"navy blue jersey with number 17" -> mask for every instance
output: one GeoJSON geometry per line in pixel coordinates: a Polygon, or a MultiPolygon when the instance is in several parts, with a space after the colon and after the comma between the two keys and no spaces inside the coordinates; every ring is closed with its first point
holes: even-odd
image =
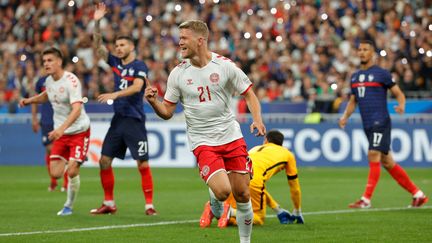
{"type": "Polygon", "coordinates": [[[365,70],[359,70],[352,75],[351,80],[351,91],[354,95],[358,104],[364,128],[366,129],[375,126],[384,126],[391,121],[387,107],[387,89],[389,89],[395,85],[390,73],[386,70],[375,65],[365,70]]]}
{"type": "Polygon", "coordinates": [[[140,92],[134,94],[130,96],[122,97],[119,98],[114,101],[114,113],[126,117],[130,117],[137,118],[143,121],[145,120],[145,116],[143,106],[143,97],[146,84],[145,79],[147,76],[148,69],[145,63],[136,59],[130,63],[126,65],[122,65],[121,59],[114,56],[110,53],[108,57],[108,63],[111,67],[114,75],[115,91],[123,90],[132,85],[136,77],[144,80],[144,84],[140,92]]]}

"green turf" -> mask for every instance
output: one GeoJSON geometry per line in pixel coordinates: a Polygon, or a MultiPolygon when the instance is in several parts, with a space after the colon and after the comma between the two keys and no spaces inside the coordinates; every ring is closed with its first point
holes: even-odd
{"type": "MultiPolygon", "coordinates": [[[[72,216],[64,217],[56,216],[56,212],[62,207],[65,199],[65,193],[57,192],[47,192],[48,178],[44,167],[17,167],[2,166],[0,170],[0,242],[234,242],[238,242],[237,230],[234,226],[221,230],[216,227],[216,222],[208,229],[199,229],[198,222],[204,202],[208,199],[206,187],[199,177],[196,169],[153,169],[153,174],[155,189],[154,202],[160,215],[152,217],[144,215],[144,198],[140,188],[140,177],[136,168],[115,168],[116,183],[115,192],[118,213],[114,215],[93,216],[89,214],[89,210],[100,205],[103,198],[98,169],[92,168],[83,168],[81,172],[81,190],[72,216]],[[125,225],[125,228],[101,229],[73,232],[56,232],[54,231],[125,225]],[[33,232],[44,231],[38,234],[5,236],[6,233],[33,232]],[[151,225],[162,222],[167,225],[151,225]]],[[[401,189],[384,170],[374,196],[373,205],[375,209],[391,208],[391,211],[356,210],[350,213],[346,205],[357,199],[363,191],[368,168],[300,168],[300,181],[302,188],[305,225],[280,225],[270,210],[264,226],[253,228],[252,242],[432,242],[432,209],[430,201],[424,209],[394,210],[407,206],[411,200],[410,195],[401,189]]],[[[291,203],[285,175],[278,174],[268,184],[268,189],[283,207],[291,209],[291,203]]],[[[407,169],[408,173],[427,195],[432,195],[432,169],[407,169]]]]}

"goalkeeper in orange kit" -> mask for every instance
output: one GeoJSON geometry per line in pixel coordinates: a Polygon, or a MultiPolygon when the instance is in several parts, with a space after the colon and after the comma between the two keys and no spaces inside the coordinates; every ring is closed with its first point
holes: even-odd
{"type": "MultiPolygon", "coordinates": [[[[271,130],[266,135],[263,145],[257,146],[253,148],[249,151],[249,156],[252,161],[254,177],[250,182],[250,192],[254,216],[252,221],[256,225],[263,225],[265,218],[267,205],[274,210],[278,217],[280,223],[285,224],[298,223],[303,225],[304,221],[301,211],[301,193],[298,176],[295,157],[288,149],[282,146],[284,139],[283,134],[276,130],[271,130]],[[293,203],[293,209],[292,213],[280,207],[280,206],[267,191],[265,183],[274,175],[283,170],[284,170],[287,177],[291,195],[291,199],[293,203]]],[[[235,224],[236,204],[232,194],[225,202],[224,207],[224,212],[218,220],[218,227],[224,228],[229,224],[235,224]]],[[[206,202],[200,221],[200,227],[209,227],[214,216],[212,212],[212,201],[206,202]]]]}

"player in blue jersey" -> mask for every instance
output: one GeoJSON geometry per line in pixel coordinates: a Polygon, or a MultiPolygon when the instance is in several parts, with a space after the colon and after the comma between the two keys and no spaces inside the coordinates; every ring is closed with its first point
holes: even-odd
{"type": "Polygon", "coordinates": [[[347,106],[343,115],[339,121],[339,127],[344,128],[350,116],[354,111],[357,104],[358,104],[365,132],[369,142],[368,157],[370,170],[365,191],[361,199],[349,205],[350,208],[370,208],[372,195],[380,177],[380,166],[382,165],[398,183],[399,185],[412,194],[413,198],[412,202],[410,206],[415,207],[420,207],[428,201],[428,197],[413,183],[403,168],[395,162],[390,152],[391,130],[391,122],[387,106],[387,89],[395,96],[398,103],[394,108],[397,113],[403,114],[405,110],[405,96],[398,86],[392,78],[390,73],[374,64],[374,46],[372,42],[365,40],[360,42],[358,49],[358,53],[361,63],[360,69],[351,76],[351,95],[347,106]]]}
{"type": "MultiPolygon", "coordinates": [[[[40,121],[37,116],[38,110],[38,104],[32,104],[32,130],[36,133],[41,130],[42,139],[42,143],[45,147],[45,161],[49,173],[50,170],[50,161],[49,157],[51,152],[52,145],[52,141],[48,139],[48,133],[52,131],[54,127],[53,114],[53,110],[51,104],[47,102],[40,105],[40,121]]],[[[35,86],[35,93],[39,94],[45,91],[45,86],[46,76],[42,76],[44,77],[39,78],[35,86]]],[[[57,186],[57,179],[53,177],[50,177],[51,179],[48,191],[54,191],[57,186]]],[[[64,174],[63,185],[60,191],[66,191],[68,183],[68,177],[66,171],[64,174]]]]}
{"type": "Polygon", "coordinates": [[[148,215],[157,215],[153,205],[153,185],[152,176],[148,161],[149,157],[148,150],[147,134],[145,124],[145,116],[143,108],[143,98],[148,69],[144,62],[137,60],[134,50],[135,46],[133,40],[127,36],[118,36],[115,40],[115,55],[109,53],[102,43],[102,36],[100,28],[100,21],[106,13],[106,7],[104,3],[99,3],[96,7],[94,15],[95,25],[93,36],[96,50],[98,57],[104,59],[111,66],[114,76],[115,92],[102,94],[97,98],[100,103],[113,102],[115,113],[110,126],[103,143],[102,150],[102,155],[100,161],[100,174],[103,190],[104,188],[104,200],[102,206],[96,209],[91,210],[91,214],[111,214],[116,212],[117,208],[114,201],[114,174],[112,168],[112,162],[114,157],[124,159],[127,147],[129,149],[133,157],[137,162],[138,168],[141,175],[141,184],[145,199],[145,213],[148,215]]]}

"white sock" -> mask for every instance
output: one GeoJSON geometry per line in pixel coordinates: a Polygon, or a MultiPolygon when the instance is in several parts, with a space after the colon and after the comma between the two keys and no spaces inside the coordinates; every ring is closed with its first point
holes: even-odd
{"type": "Polygon", "coordinates": [[[152,208],[154,208],[154,205],[152,204],[146,204],[145,206],[145,210],[152,208]]]}
{"type": "Polygon", "coordinates": [[[241,243],[249,243],[251,238],[252,229],[253,223],[253,213],[251,201],[249,199],[249,202],[245,203],[243,203],[237,202],[237,214],[236,219],[241,243]]]}
{"type": "Polygon", "coordinates": [[[114,200],[105,200],[104,199],[103,204],[110,207],[114,207],[115,205],[115,204],[114,200]]]}
{"type": "Polygon", "coordinates": [[[219,219],[223,212],[223,202],[216,199],[215,195],[211,189],[209,187],[210,200],[210,204],[211,210],[214,216],[219,219]]]}
{"type": "Polygon", "coordinates": [[[66,207],[72,208],[78,194],[78,193],[80,186],[80,179],[79,175],[78,175],[73,178],[69,177],[69,182],[67,190],[67,199],[65,204],[63,205],[66,207]]]}
{"type": "Polygon", "coordinates": [[[282,212],[283,211],[281,207],[279,205],[276,207],[271,209],[276,213],[277,214],[278,214],[282,212]]]}
{"type": "Polygon", "coordinates": [[[419,190],[412,196],[415,198],[417,198],[424,197],[424,193],[420,190],[419,190]]]}

